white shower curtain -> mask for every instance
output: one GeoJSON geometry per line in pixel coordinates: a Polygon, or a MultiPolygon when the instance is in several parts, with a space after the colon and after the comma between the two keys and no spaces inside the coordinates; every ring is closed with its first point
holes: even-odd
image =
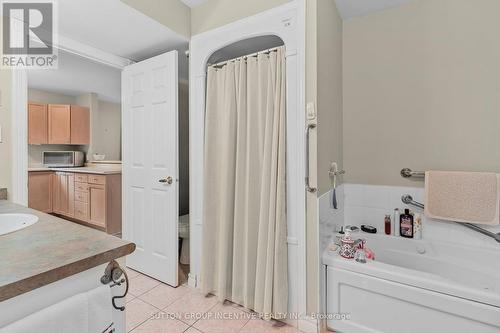
{"type": "Polygon", "coordinates": [[[203,241],[201,284],[204,292],[216,294],[221,300],[230,300],[267,316],[280,317],[287,311],[288,297],[288,273],[286,233],[286,210],[285,119],[285,67],[284,46],[268,53],[230,61],[221,68],[209,67],[207,81],[207,101],[205,125],[204,196],[203,241]]]}

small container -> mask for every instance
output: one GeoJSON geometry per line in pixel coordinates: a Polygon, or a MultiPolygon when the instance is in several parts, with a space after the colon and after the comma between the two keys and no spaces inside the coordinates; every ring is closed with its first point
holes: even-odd
{"type": "Polygon", "coordinates": [[[397,207],[394,211],[394,215],[393,222],[394,220],[393,227],[393,236],[399,236],[400,233],[399,228],[400,215],[400,211],[397,207]]]}
{"type": "Polygon", "coordinates": [[[413,227],[414,233],[414,239],[422,239],[422,218],[421,214],[417,213],[414,217],[413,227]]]}
{"type": "Polygon", "coordinates": [[[341,241],[345,234],[343,225],[341,226],[339,231],[335,234],[335,238],[334,242],[337,246],[341,246],[341,241]]]}
{"type": "Polygon", "coordinates": [[[392,229],[391,216],[389,215],[385,215],[384,224],[384,228],[386,236],[387,235],[391,235],[392,229]]]}
{"type": "Polygon", "coordinates": [[[405,213],[400,216],[400,236],[406,238],[412,238],[414,237],[413,224],[414,218],[409,209],[405,209],[405,213]]]}
{"type": "Polygon", "coordinates": [[[355,255],[356,251],[356,247],[355,242],[352,238],[349,231],[346,231],[345,235],[344,236],[341,241],[341,245],[339,254],[344,258],[349,259],[353,259],[355,255]]]}

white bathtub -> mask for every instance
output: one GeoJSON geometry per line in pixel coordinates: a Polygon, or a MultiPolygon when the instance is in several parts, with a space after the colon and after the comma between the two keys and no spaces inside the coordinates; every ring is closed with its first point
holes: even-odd
{"type": "Polygon", "coordinates": [[[327,250],[322,257],[326,270],[326,308],[330,317],[326,322],[330,329],[347,333],[383,333],[462,332],[487,333],[500,332],[500,243],[497,249],[485,249],[456,245],[445,242],[432,242],[421,240],[411,240],[398,237],[360,233],[359,236],[367,239],[367,246],[376,252],[376,260],[363,264],[343,258],[327,250]],[[334,314],[343,314],[345,319],[340,320],[334,314]]]}

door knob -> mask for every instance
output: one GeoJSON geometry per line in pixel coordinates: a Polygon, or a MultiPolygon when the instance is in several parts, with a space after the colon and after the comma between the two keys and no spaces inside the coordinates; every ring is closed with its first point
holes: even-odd
{"type": "Polygon", "coordinates": [[[170,176],[166,177],[168,178],[160,179],[159,182],[161,183],[165,183],[169,185],[171,185],[173,182],[173,178],[170,176]]]}

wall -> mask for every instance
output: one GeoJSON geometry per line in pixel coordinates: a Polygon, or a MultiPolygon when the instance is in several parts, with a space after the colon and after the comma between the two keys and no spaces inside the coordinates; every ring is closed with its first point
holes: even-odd
{"type": "Polygon", "coordinates": [[[11,132],[12,128],[11,123],[11,80],[11,70],[0,70],[0,91],[1,95],[0,108],[0,122],[2,138],[2,142],[0,142],[0,188],[8,188],[8,195],[10,198],[10,192],[12,188],[12,151],[11,132]]]}
{"type": "Polygon", "coordinates": [[[466,0],[423,0],[412,2],[397,8],[346,21],[344,27],[344,157],[347,182],[367,184],[423,186],[421,182],[409,182],[399,176],[400,169],[407,166],[415,170],[443,169],[447,170],[500,171],[500,154],[496,153],[500,145],[500,93],[500,38],[499,1],[493,0],[470,1],[466,0]]]}
{"type": "Polygon", "coordinates": [[[178,0],[120,0],[135,9],[152,18],[181,35],[188,38],[191,36],[190,27],[190,8],[182,2],[178,0]]]}
{"type": "Polygon", "coordinates": [[[281,5],[290,1],[291,0],[264,0],[238,1],[236,6],[234,0],[209,0],[202,4],[191,9],[191,34],[194,35],[219,27],[243,18],[251,16],[271,8],[281,5]]]}
{"type": "Polygon", "coordinates": [[[189,86],[186,84],[179,84],[179,110],[178,114],[179,146],[179,215],[181,216],[189,213],[189,86]]]}
{"type": "Polygon", "coordinates": [[[330,190],[330,178],[328,172],[332,162],[337,162],[339,169],[343,168],[343,107],[342,70],[343,61],[342,56],[342,21],[333,0],[318,0],[317,17],[317,35],[318,40],[317,49],[317,105],[318,127],[318,157],[317,173],[319,196],[330,190]]]}
{"type": "Polygon", "coordinates": [[[94,151],[106,155],[105,159],[113,161],[121,160],[121,104],[101,101],[98,101],[97,119],[96,123],[92,123],[97,127],[95,131],[91,130],[95,138],[92,139],[94,151]]]}

